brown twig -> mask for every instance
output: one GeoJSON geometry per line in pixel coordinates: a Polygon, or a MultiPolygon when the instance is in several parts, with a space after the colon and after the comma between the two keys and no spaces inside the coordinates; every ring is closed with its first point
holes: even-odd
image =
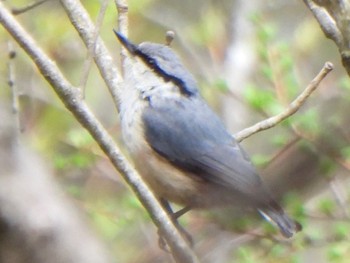
{"type": "Polygon", "coordinates": [[[257,123],[254,125],[243,130],[239,132],[234,136],[239,142],[252,135],[260,131],[268,129],[275,126],[298,111],[312,93],[318,86],[320,83],[328,74],[333,68],[333,64],[330,62],[326,62],[322,69],[306,88],[284,111],[279,114],[257,123]]]}

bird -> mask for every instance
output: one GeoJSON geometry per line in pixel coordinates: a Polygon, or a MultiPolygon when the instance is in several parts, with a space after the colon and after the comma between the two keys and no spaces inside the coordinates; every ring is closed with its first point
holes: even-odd
{"type": "Polygon", "coordinates": [[[233,206],[248,207],[252,208],[259,212],[263,217],[277,226],[284,237],[289,238],[302,229],[301,225],[296,221],[290,218],[273,196],[262,180],[246,152],[225,127],[224,123],[210,107],[200,94],[196,80],[193,76],[185,67],[176,53],[168,45],[146,42],[136,45],[122,34],[114,30],[119,42],[130,53],[124,64],[124,80],[120,100],[120,117],[123,140],[137,169],[154,194],[163,201],[167,209],[171,211],[167,202],[176,203],[185,207],[175,216],[177,217],[192,209],[207,209],[233,206]]]}

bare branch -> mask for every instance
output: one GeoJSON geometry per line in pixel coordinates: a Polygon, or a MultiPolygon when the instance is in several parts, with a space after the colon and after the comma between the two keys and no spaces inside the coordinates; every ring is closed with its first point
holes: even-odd
{"type": "Polygon", "coordinates": [[[8,41],[9,58],[8,63],[8,84],[11,90],[12,102],[12,111],[14,119],[15,125],[15,129],[16,139],[18,143],[19,141],[21,131],[20,116],[19,117],[20,112],[19,103],[19,96],[16,81],[15,69],[14,60],[16,56],[16,52],[14,48],[12,41],[8,41]]]}
{"type": "Polygon", "coordinates": [[[12,14],[17,15],[24,13],[34,8],[39,6],[49,0],[38,0],[40,1],[36,1],[29,4],[23,7],[17,8],[12,8],[12,14]]]}
{"type": "Polygon", "coordinates": [[[339,45],[343,40],[342,35],[339,29],[338,28],[336,23],[332,16],[329,13],[325,7],[320,6],[316,4],[311,0],[304,0],[304,2],[312,12],[320,25],[327,38],[332,39],[339,45]]]}
{"type": "Polygon", "coordinates": [[[78,0],[61,0],[61,2],[66,11],[69,18],[71,22],[79,34],[84,43],[88,49],[91,47],[95,46],[94,51],[93,58],[99,70],[101,75],[107,86],[113,98],[115,104],[119,109],[119,103],[118,101],[121,83],[122,83],[122,79],[117,68],[113,63],[113,59],[108,50],[103,42],[100,37],[95,38],[95,33],[96,31],[94,25],[89,16],[87,12],[78,0]]]}
{"type": "Polygon", "coordinates": [[[350,18],[350,1],[337,1],[325,0],[321,1],[317,0],[304,0],[304,2],[313,14],[318,22],[326,37],[334,41],[338,48],[342,59],[342,63],[348,74],[350,77],[350,28],[349,24],[350,18]]]}
{"type": "Polygon", "coordinates": [[[239,142],[252,135],[260,131],[268,129],[275,126],[298,111],[312,93],[318,86],[320,83],[328,74],[333,68],[333,64],[329,62],[326,62],[322,69],[314,79],[310,83],[302,93],[290,104],[288,108],[281,113],[275,116],[269,118],[258,123],[239,132],[234,136],[239,142]]]}
{"type": "MultiPolygon", "coordinates": [[[[124,36],[128,36],[128,9],[127,0],[115,0],[116,5],[118,13],[118,31],[124,35],[124,36]]],[[[124,73],[126,66],[126,62],[125,62],[128,56],[128,52],[122,45],[120,55],[121,55],[121,59],[122,73],[124,77],[124,73]]]]}
{"type": "Polygon", "coordinates": [[[333,176],[329,181],[329,186],[334,197],[338,205],[341,209],[344,217],[349,219],[350,217],[348,206],[346,198],[346,192],[340,184],[336,176],[333,176]]]}
{"type": "Polygon", "coordinates": [[[92,45],[88,47],[87,57],[84,63],[83,68],[82,76],[81,77],[79,86],[82,91],[83,97],[85,97],[85,90],[88,77],[92,64],[93,57],[95,53],[96,41],[100,31],[108,4],[108,0],[103,0],[101,6],[96,23],[95,27],[95,31],[93,39],[93,43],[92,45]]]}
{"type": "MultiPolygon", "coordinates": [[[[112,138],[106,131],[102,125],[95,117],[86,104],[81,98],[78,90],[69,83],[57,67],[43,51],[39,48],[35,42],[0,2],[0,22],[30,57],[36,65],[41,73],[49,83],[66,107],[75,117],[88,131],[108,157],[116,169],[120,172],[124,179],[132,189],[147,210],[155,224],[164,235],[176,261],[185,263],[190,262],[199,262],[197,258],[178,232],[167,214],[162,208],[158,201],[148,187],[143,181],[137,171],[133,168],[122,154],[112,138]]],[[[61,1],[67,4],[71,2],[72,6],[66,8],[71,8],[75,11],[80,7],[76,5],[75,1],[61,1]]],[[[87,32],[83,30],[87,35],[83,36],[88,40],[91,40],[91,31],[87,32]]],[[[74,20],[85,19],[81,17],[82,13],[78,13],[74,20]]],[[[97,43],[97,50],[100,46],[101,42],[98,38],[97,43]]],[[[81,22],[75,22],[77,26],[81,22]]],[[[88,21],[83,23],[90,25],[88,21]]]]}

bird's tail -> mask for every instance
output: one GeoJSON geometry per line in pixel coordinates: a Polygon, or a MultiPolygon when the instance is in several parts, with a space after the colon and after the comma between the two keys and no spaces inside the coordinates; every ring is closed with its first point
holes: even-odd
{"type": "Polygon", "coordinates": [[[288,238],[292,237],[295,233],[299,232],[302,228],[301,224],[298,222],[290,218],[279,205],[275,202],[271,202],[270,205],[263,208],[259,208],[258,210],[261,215],[268,221],[276,224],[279,228],[281,233],[284,237],[288,238]]]}

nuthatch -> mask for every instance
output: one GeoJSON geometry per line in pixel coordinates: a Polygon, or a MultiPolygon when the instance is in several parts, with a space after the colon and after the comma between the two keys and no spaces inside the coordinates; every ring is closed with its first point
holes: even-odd
{"type": "Polygon", "coordinates": [[[133,44],[125,37],[119,33],[115,32],[120,42],[131,54],[130,58],[126,60],[127,66],[125,72],[124,87],[121,98],[120,111],[122,131],[124,140],[137,168],[154,193],[161,199],[177,203],[189,208],[213,208],[238,205],[253,207],[267,219],[277,224],[283,236],[290,237],[302,228],[300,224],[289,218],[265,186],[249,159],[246,153],[227,130],[223,123],[203,99],[199,93],[195,79],[182,64],[178,56],[166,45],[145,42],[138,45],[133,44]]]}

